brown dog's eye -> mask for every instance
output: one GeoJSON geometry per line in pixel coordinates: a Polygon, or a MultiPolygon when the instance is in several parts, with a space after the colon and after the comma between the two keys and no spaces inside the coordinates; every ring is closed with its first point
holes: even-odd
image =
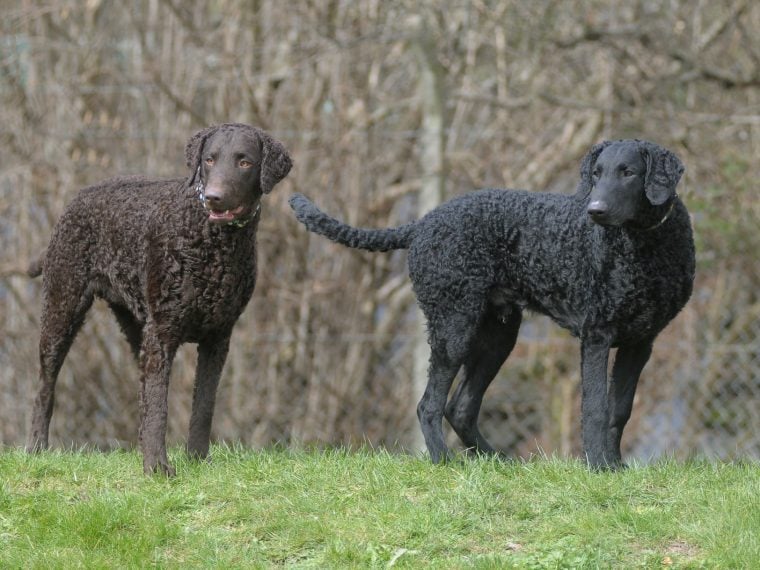
{"type": "Polygon", "coordinates": [[[246,160],[242,160],[239,162],[239,166],[242,168],[249,168],[253,166],[251,162],[246,160]]]}

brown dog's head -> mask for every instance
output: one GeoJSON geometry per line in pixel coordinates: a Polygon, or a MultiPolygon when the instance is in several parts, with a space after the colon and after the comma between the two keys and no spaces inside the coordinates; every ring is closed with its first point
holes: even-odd
{"type": "Polygon", "coordinates": [[[209,127],[194,134],[188,141],[185,149],[186,163],[191,172],[188,185],[194,186],[207,212],[209,222],[242,226],[258,211],[261,196],[270,192],[275,185],[287,175],[292,166],[292,160],[282,144],[260,129],[244,124],[231,123],[209,127]]]}

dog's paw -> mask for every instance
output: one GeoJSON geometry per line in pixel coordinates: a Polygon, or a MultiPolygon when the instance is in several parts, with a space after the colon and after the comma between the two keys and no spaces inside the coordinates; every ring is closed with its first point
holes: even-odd
{"type": "Polygon", "coordinates": [[[162,475],[166,477],[172,477],[176,476],[176,472],[173,466],[166,460],[156,460],[152,461],[144,460],[144,473],[149,476],[154,475],[162,475]]]}

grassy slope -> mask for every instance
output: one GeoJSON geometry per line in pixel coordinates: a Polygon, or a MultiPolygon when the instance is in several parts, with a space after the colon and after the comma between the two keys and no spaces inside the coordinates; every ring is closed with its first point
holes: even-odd
{"type": "Polygon", "coordinates": [[[215,446],[212,465],[188,463],[178,450],[172,455],[180,475],[176,479],[143,478],[137,453],[46,453],[32,458],[15,449],[0,452],[0,567],[169,567],[269,567],[276,565],[303,567],[577,568],[618,567],[760,567],[760,464],[662,463],[614,474],[590,474],[580,463],[555,460],[507,463],[478,458],[436,467],[423,460],[379,452],[299,452],[275,450],[257,452],[215,446]]]}

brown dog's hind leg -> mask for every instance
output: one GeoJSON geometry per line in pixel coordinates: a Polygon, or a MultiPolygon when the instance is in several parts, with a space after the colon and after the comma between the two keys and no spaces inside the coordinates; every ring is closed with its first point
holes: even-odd
{"type": "Polygon", "coordinates": [[[93,295],[88,289],[87,281],[78,274],[64,276],[59,278],[54,273],[52,278],[46,278],[44,292],[39,349],[40,371],[39,384],[33,405],[30,430],[28,434],[26,449],[30,452],[46,449],[48,445],[49,427],[53,412],[55,384],[63,362],[84,320],[85,316],[93,301],[93,295]]]}

